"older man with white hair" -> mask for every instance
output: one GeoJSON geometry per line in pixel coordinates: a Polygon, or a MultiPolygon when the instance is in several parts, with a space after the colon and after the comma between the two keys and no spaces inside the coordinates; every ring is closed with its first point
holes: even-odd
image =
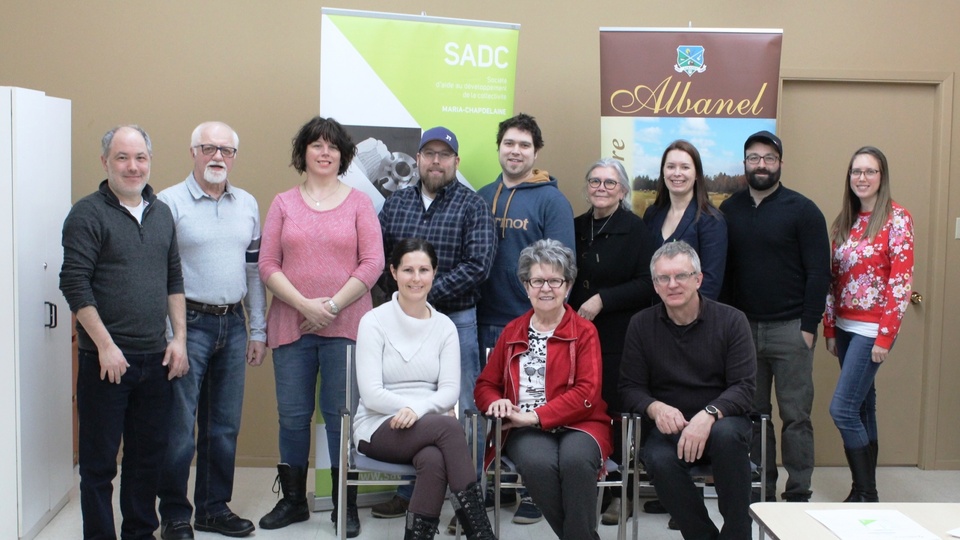
{"type": "Polygon", "coordinates": [[[194,527],[200,531],[215,532],[233,537],[248,536],[255,528],[253,523],[234,514],[227,505],[232,497],[237,439],[240,426],[246,364],[261,365],[265,352],[265,291],[257,268],[260,239],[260,215],[255,197],[227,181],[238,152],[239,138],[231,127],[221,122],[204,122],[192,132],[190,152],[194,162],[193,170],[184,181],[163,191],[158,195],[172,210],[182,262],[186,295],[188,375],[175,382],[170,441],[160,485],[161,536],[165,540],[193,539],[190,521],[193,510],[187,496],[187,483],[195,450],[197,454],[194,527]],[[246,315],[251,323],[248,337],[246,315]]]}

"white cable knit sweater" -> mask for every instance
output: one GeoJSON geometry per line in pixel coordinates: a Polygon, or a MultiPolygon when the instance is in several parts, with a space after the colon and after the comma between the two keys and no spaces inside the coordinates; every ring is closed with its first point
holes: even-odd
{"type": "Polygon", "coordinates": [[[381,424],[404,407],[410,407],[420,418],[429,413],[441,413],[451,410],[459,397],[460,379],[460,362],[459,339],[456,327],[451,320],[428,304],[431,314],[430,319],[416,319],[404,314],[397,301],[397,292],[392,300],[370,311],[361,318],[358,331],[356,363],[360,400],[354,425],[354,439],[368,441],[381,424]]]}

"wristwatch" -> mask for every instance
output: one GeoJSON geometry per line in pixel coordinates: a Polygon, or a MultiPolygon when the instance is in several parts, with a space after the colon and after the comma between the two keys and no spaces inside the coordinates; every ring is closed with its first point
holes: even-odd
{"type": "Polygon", "coordinates": [[[710,415],[714,417],[715,419],[719,419],[719,416],[720,412],[715,406],[711,405],[707,405],[704,410],[710,415]]]}
{"type": "Polygon", "coordinates": [[[333,300],[334,299],[327,300],[327,304],[330,309],[331,313],[335,315],[339,314],[340,310],[340,309],[337,305],[333,300]]]}

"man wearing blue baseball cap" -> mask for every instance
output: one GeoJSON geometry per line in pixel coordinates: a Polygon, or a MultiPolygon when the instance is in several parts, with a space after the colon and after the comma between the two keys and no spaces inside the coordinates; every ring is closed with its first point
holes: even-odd
{"type": "MultiPolygon", "coordinates": [[[[422,238],[434,246],[438,259],[437,272],[428,300],[437,310],[446,315],[456,324],[459,336],[462,374],[459,404],[461,413],[466,409],[475,408],[473,395],[475,383],[480,371],[476,313],[476,304],[480,297],[480,285],[489,275],[496,247],[496,239],[492,215],[481,197],[468,186],[457,180],[459,143],[455,134],[445,127],[437,126],[423,133],[416,158],[419,172],[419,183],[397,191],[386,199],[379,215],[385,254],[388,259],[396,243],[405,238],[422,238]]],[[[388,518],[404,516],[412,491],[412,486],[400,486],[396,495],[389,501],[373,506],[373,517],[388,518]]],[[[385,271],[380,283],[389,294],[398,288],[389,271],[385,271]]],[[[483,437],[477,437],[479,445],[483,437]]]]}

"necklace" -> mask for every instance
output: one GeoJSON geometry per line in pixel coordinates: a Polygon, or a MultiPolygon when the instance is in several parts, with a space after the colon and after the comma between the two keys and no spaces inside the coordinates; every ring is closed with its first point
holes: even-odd
{"type": "Polygon", "coordinates": [[[323,196],[319,199],[315,199],[309,192],[306,187],[305,183],[301,185],[301,189],[304,194],[311,200],[312,200],[315,206],[319,207],[322,201],[330,197],[338,191],[340,186],[340,182],[338,178],[335,188],[329,193],[323,196]]]}
{"type": "Polygon", "coordinates": [[[601,226],[599,230],[595,230],[595,225],[598,220],[594,218],[591,221],[591,235],[590,244],[592,245],[596,236],[600,234],[606,225],[610,220],[614,214],[609,215],[611,216],[607,216],[607,217],[601,226]]]}

